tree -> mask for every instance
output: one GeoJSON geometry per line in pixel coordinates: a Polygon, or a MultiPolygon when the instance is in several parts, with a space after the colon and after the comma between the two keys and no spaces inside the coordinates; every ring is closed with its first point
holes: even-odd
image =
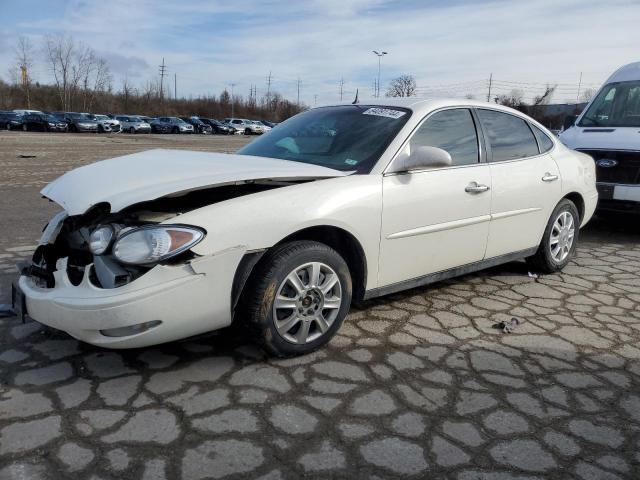
{"type": "Polygon", "coordinates": [[[60,107],[64,110],[69,110],[71,102],[71,80],[73,55],[75,51],[75,44],[72,38],[67,36],[60,35],[56,36],[48,36],[46,39],[46,46],[45,46],[47,57],[49,61],[54,80],[56,84],[60,101],[60,107]]]}
{"type": "Polygon", "coordinates": [[[592,88],[586,88],[581,94],[579,100],[581,102],[586,103],[590,102],[595,95],[596,91],[592,88]]]}
{"type": "Polygon", "coordinates": [[[34,49],[32,44],[27,37],[19,36],[15,51],[15,59],[19,69],[20,82],[26,102],[27,108],[31,107],[30,89],[31,77],[30,71],[31,72],[33,65],[34,49]]]}
{"type": "Polygon", "coordinates": [[[415,95],[417,87],[415,78],[411,75],[402,75],[392,80],[386,93],[386,97],[409,97],[415,95]]]}
{"type": "Polygon", "coordinates": [[[524,104],[524,92],[518,89],[514,89],[508,94],[503,94],[499,95],[495,98],[495,102],[498,104],[507,106],[516,109],[520,109],[524,104]]]}

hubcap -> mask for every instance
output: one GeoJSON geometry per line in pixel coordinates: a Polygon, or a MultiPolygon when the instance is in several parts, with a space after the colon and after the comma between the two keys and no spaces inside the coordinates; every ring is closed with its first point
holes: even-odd
{"type": "Polygon", "coordinates": [[[570,212],[566,211],[559,214],[553,225],[550,235],[550,252],[552,257],[557,263],[561,263],[566,259],[570,252],[572,247],[575,233],[575,225],[573,216],[570,212]]]}
{"type": "Polygon", "coordinates": [[[296,344],[306,344],[319,338],[328,331],[338,315],[342,301],[342,291],[339,277],[332,268],[325,264],[318,262],[312,262],[300,266],[289,273],[278,288],[273,307],[273,317],[277,332],[288,342],[296,344]]]}

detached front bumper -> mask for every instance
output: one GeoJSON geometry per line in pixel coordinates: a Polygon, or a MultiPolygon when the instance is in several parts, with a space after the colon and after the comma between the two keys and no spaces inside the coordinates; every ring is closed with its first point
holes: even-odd
{"type": "Polygon", "coordinates": [[[235,271],[245,251],[239,247],[210,256],[197,258],[187,263],[179,265],[158,265],[134,281],[124,286],[112,289],[99,288],[91,282],[88,267],[81,283],[75,287],[69,280],[64,259],[59,261],[59,269],[54,273],[55,283],[54,288],[44,288],[37,286],[33,279],[24,275],[20,277],[18,284],[25,298],[26,314],[38,322],[63,331],[78,339],[91,344],[112,348],[138,348],[176,340],[229,326],[232,318],[231,293],[235,271]],[[152,321],[155,326],[139,333],[123,336],[104,335],[104,331],[145,324],[152,321]]]}

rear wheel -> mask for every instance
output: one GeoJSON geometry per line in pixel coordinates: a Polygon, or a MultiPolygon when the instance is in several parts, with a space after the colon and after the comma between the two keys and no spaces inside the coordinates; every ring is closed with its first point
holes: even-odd
{"type": "Polygon", "coordinates": [[[528,264],[535,269],[544,273],[553,273],[562,270],[569,262],[575,254],[579,233],[580,217],[577,209],[574,203],[566,198],[558,203],[551,216],[544,231],[543,238],[536,253],[527,259],[528,264]]]}
{"type": "Polygon", "coordinates": [[[259,340],[270,353],[277,356],[292,356],[306,354],[326,344],[339,329],[350,307],[352,292],[351,276],[347,264],[335,250],[321,243],[309,241],[297,241],[278,246],[268,253],[256,268],[244,292],[238,312],[243,320],[257,336],[259,340]]]}

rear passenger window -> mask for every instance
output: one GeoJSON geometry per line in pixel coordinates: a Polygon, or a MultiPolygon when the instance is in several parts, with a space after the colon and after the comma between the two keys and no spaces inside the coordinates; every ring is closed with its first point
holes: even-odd
{"type": "Polygon", "coordinates": [[[545,133],[539,128],[532,124],[531,126],[533,130],[539,145],[540,153],[544,153],[552,149],[554,144],[547,134],[545,133]]]}
{"type": "Polygon", "coordinates": [[[427,146],[438,147],[448,152],[452,156],[452,165],[466,165],[478,163],[479,159],[478,139],[472,115],[468,109],[452,109],[435,113],[422,124],[410,140],[410,148],[412,152],[416,147],[427,146]]]}
{"type": "Polygon", "coordinates": [[[490,161],[495,162],[515,159],[538,155],[539,153],[537,143],[533,134],[527,123],[522,119],[516,116],[491,110],[482,109],[478,109],[478,114],[485,130],[487,132],[492,152],[492,157],[490,161]]]}

